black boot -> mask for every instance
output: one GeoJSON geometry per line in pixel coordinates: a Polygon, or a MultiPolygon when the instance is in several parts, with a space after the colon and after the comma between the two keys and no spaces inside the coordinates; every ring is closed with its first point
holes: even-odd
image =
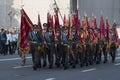
{"type": "Polygon", "coordinates": [[[49,69],[52,69],[54,67],[51,65],[49,65],[49,69]]]}
{"type": "Polygon", "coordinates": [[[64,70],[67,70],[69,68],[66,66],[64,66],[64,70]]]}
{"type": "Polygon", "coordinates": [[[72,68],[75,69],[76,67],[77,66],[73,65],[72,68]]]}
{"type": "Polygon", "coordinates": [[[35,70],[36,72],[37,68],[34,64],[33,69],[34,70],[35,70]]]}

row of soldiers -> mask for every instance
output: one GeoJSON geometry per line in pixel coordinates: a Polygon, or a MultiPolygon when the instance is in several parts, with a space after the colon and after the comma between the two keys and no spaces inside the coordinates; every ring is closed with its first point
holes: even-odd
{"type": "Polygon", "coordinates": [[[95,63],[98,64],[100,64],[102,60],[102,55],[104,56],[104,60],[103,63],[107,63],[108,59],[107,57],[109,52],[113,63],[115,61],[116,51],[117,47],[118,49],[118,44],[116,44],[114,34],[115,29],[113,27],[110,31],[111,41],[111,43],[109,44],[106,36],[104,36],[104,39],[101,35],[101,31],[100,29],[96,29],[88,28],[87,29],[86,37],[84,38],[83,34],[85,32],[83,28],[79,28],[77,33],[75,27],[73,27],[70,29],[65,26],[62,26],[57,29],[56,29],[53,27],[51,27],[46,24],[44,25],[44,30],[36,29],[29,33],[29,37],[28,38],[30,46],[30,53],[32,53],[33,69],[36,70],[37,68],[41,68],[43,64],[43,67],[47,66],[47,59],[48,61],[49,67],[50,69],[53,68],[54,64],[58,67],[62,66],[61,65],[65,68],[63,69],[67,69],[71,66],[73,68],[77,67],[76,66],[76,64],[80,64],[81,67],[91,65],[95,63]],[[93,42],[93,37],[89,35],[89,30],[93,32],[95,35],[97,32],[97,36],[93,42]]]}

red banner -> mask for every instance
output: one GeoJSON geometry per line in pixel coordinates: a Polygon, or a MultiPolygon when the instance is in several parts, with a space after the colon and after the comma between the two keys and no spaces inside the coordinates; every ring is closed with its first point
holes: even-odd
{"type": "Polygon", "coordinates": [[[38,13],[38,26],[40,27],[40,31],[42,34],[42,28],[40,19],[40,15],[38,13]]]}
{"type": "Polygon", "coordinates": [[[23,53],[25,54],[28,53],[29,49],[28,41],[27,41],[29,33],[33,28],[33,24],[30,19],[27,15],[25,11],[24,10],[23,8],[21,11],[21,20],[20,33],[20,49],[19,50],[23,53]]]}

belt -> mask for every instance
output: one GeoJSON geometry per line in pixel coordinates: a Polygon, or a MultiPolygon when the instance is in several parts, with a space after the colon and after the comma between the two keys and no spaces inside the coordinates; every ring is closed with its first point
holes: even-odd
{"type": "Polygon", "coordinates": [[[114,43],[116,41],[111,41],[111,43],[114,43]]]}
{"type": "Polygon", "coordinates": [[[68,44],[63,44],[63,46],[68,46],[68,44]]]}
{"type": "Polygon", "coordinates": [[[49,45],[52,43],[47,43],[49,45]]]}
{"type": "Polygon", "coordinates": [[[104,44],[107,44],[107,42],[104,42],[104,44]]]}
{"type": "Polygon", "coordinates": [[[35,44],[36,43],[38,42],[34,41],[30,41],[30,42],[35,44]]]}

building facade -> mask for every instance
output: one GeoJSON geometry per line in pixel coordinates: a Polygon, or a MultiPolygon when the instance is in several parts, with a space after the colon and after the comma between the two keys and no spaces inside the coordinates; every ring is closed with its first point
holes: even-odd
{"type": "Polygon", "coordinates": [[[81,19],[84,15],[84,13],[85,11],[90,19],[91,19],[93,13],[96,17],[98,25],[99,23],[101,14],[102,15],[103,15],[105,19],[107,16],[111,25],[115,19],[118,25],[119,23],[120,25],[120,0],[71,0],[71,7],[72,11],[70,11],[74,13],[77,8],[78,8],[81,19]]]}

